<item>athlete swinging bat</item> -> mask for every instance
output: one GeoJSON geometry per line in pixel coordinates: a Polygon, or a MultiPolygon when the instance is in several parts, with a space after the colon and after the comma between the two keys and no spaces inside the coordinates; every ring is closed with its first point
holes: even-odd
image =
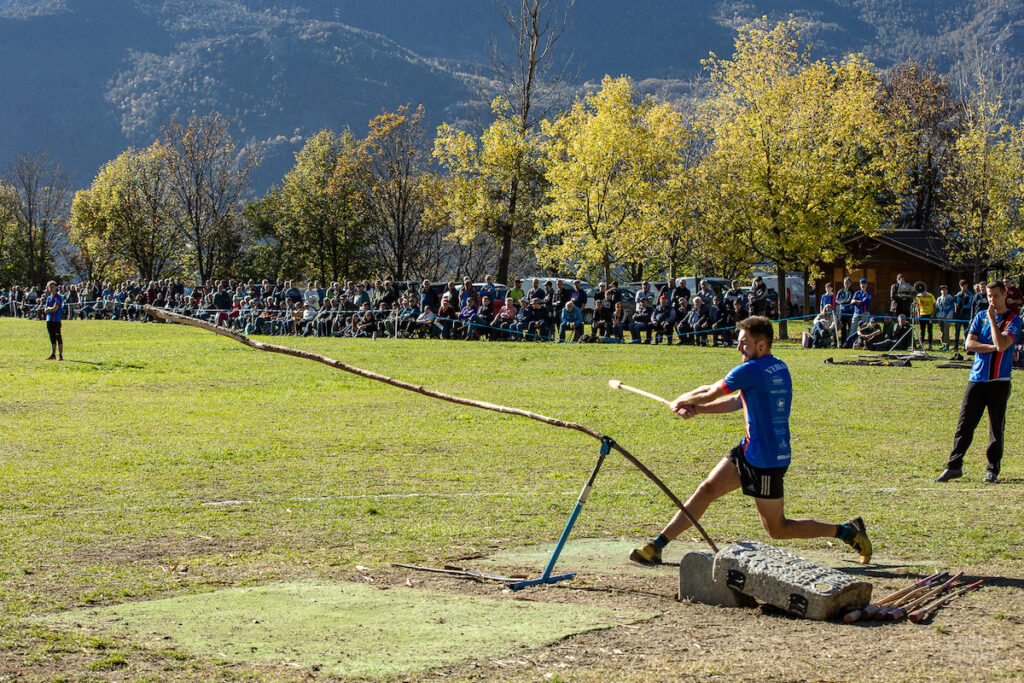
{"type": "MultiPolygon", "coordinates": [[[[721,460],[684,505],[697,520],[714,500],[736,489],[754,498],[760,520],[768,533],[773,539],[836,537],[850,545],[859,554],[862,564],[871,561],[872,547],[862,519],[858,516],[843,524],[829,524],[807,519],[788,519],[784,513],[783,480],[790,461],[789,417],[792,397],[792,386],[788,366],[770,353],[774,334],[771,320],[755,315],[738,323],[738,349],[744,360],[716,384],[698,387],[680,396],[670,403],[669,409],[686,419],[706,414],[717,414],[743,410],[746,423],[746,435],[727,457],[721,460]]],[[[652,542],[631,551],[628,559],[644,565],[660,564],[662,548],[691,525],[686,516],[679,512],[652,542]]]]}

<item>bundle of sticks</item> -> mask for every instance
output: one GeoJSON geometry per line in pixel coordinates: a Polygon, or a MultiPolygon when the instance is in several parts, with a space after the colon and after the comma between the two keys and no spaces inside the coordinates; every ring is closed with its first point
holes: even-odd
{"type": "Polygon", "coordinates": [[[983,579],[969,584],[965,583],[955,584],[964,576],[962,571],[950,577],[946,571],[922,579],[875,602],[864,607],[850,611],[843,618],[846,623],[871,620],[882,621],[899,621],[906,617],[913,623],[919,623],[929,618],[943,605],[965,593],[978,588],[983,584],[983,579]]]}
{"type": "Polygon", "coordinates": [[[823,363],[833,365],[853,365],[879,367],[911,367],[911,360],[891,359],[878,356],[871,359],[865,358],[854,358],[843,360],[836,360],[831,357],[825,359],[823,363]]]}

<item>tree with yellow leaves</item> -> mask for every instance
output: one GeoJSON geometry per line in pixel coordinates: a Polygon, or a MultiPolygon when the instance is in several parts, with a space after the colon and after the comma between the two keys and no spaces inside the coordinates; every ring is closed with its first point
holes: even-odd
{"type": "Polygon", "coordinates": [[[606,281],[612,281],[612,267],[622,262],[645,260],[654,252],[657,235],[645,218],[654,214],[651,208],[668,177],[687,137],[679,113],[667,105],[640,98],[631,79],[605,77],[599,90],[576,102],[571,109],[555,120],[542,122],[544,160],[549,184],[544,205],[540,210],[540,239],[537,244],[537,260],[545,266],[578,273],[600,272],[606,281]]]}
{"type": "MultiPolygon", "coordinates": [[[[906,182],[901,172],[899,131],[879,108],[879,80],[871,64],[853,55],[840,62],[811,61],[792,20],[771,27],[764,18],[739,33],[733,58],[726,60],[713,55],[704,62],[710,77],[711,96],[702,110],[702,123],[713,144],[708,161],[716,197],[713,202],[722,248],[751,261],[772,262],[779,270],[777,290],[783,293],[785,273],[821,258],[834,258],[844,253],[843,239],[857,232],[871,234],[886,229],[895,204],[886,201],[906,182]]],[[[786,337],[785,321],[779,324],[779,337],[786,337]]]]}
{"type": "Polygon", "coordinates": [[[1022,266],[1019,252],[1024,236],[1021,208],[1024,203],[1024,126],[1009,124],[1003,116],[1000,100],[982,82],[977,92],[965,105],[960,129],[951,149],[951,165],[945,180],[947,222],[942,231],[946,239],[946,252],[951,261],[971,269],[977,282],[990,267],[1022,266]]]}

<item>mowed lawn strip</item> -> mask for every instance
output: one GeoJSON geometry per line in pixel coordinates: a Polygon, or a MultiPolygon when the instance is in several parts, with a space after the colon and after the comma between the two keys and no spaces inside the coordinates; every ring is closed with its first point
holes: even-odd
{"type": "MultiPolygon", "coordinates": [[[[72,321],[65,325],[68,362],[44,362],[48,349],[42,323],[0,319],[0,518],[6,539],[0,548],[0,597],[9,620],[54,609],[159,595],[163,590],[210,590],[210,584],[181,582],[166,569],[178,563],[217,575],[217,584],[257,584],[281,577],[315,578],[330,567],[384,566],[393,561],[432,562],[556,539],[598,454],[598,443],[576,432],[430,399],[301,360],[258,352],[201,331],[171,325],[72,321]]],[[[878,553],[917,563],[1022,565],[1024,530],[1019,522],[1024,472],[1019,446],[1024,426],[1019,401],[1010,398],[1006,453],[1000,486],[983,486],[985,427],[968,455],[966,479],[944,485],[932,483],[949,450],[966,373],[917,362],[912,368],[827,366],[824,357],[852,353],[802,350],[790,342],[776,345],[794,375],[793,462],[786,484],[788,513],[839,522],[859,513],[866,520],[878,553]]],[[[740,359],[735,350],[655,346],[266,338],[456,395],[518,407],[592,426],[624,444],[684,498],[743,433],[741,415],[678,420],[651,401],[606,387],[613,378],[667,397],[722,376],[740,359]]],[[[673,511],[669,500],[625,462],[613,455],[603,469],[573,536],[643,539],[657,530],[673,511]]],[[[749,499],[737,494],[720,501],[702,520],[716,540],[765,539],[749,499]]],[[[780,543],[786,547],[828,549],[825,540],[780,543]]]]}

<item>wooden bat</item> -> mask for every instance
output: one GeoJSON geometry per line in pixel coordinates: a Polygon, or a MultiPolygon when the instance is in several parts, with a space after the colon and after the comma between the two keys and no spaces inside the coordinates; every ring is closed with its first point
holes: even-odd
{"type": "Polygon", "coordinates": [[[939,607],[957,597],[980,587],[984,583],[983,579],[978,581],[942,597],[923,607],[910,613],[909,620],[913,623],[919,623],[933,614],[939,607]]]}
{"type": "Polygon", "coordinates": [[[846,623],[852,623],[861,620],[870,620],[883,607],[889,605],[892,601],[900,599],[912,591],[923,586],[932,584],[935,581],[943,578],[948,575],[944,572],[934,574],[918,581],[904,588],[894,592],[876,602],[855,610],[848,612],[843,618],[846,623]]]}
{"type": "Polygon", "coordinates": [[[632,392],[651,399],[670,407],[671,406],[671,402],[661,397],[637,388],[624,384],[619,380],[613,379],[608,381],[609,386],[614,389],[620,389],[632,392]]]}
{"type": "Polygon", "coordinates": [[[898,621],[915,609],[929,602],[944,593],[952,587],[953,583],[963,576],[963,572],[959,572],[941,585],[933,588],[918,596],[911,600],[905,601],[900,605],[889,612],[888,616],[889,620],[898,621]]]}

